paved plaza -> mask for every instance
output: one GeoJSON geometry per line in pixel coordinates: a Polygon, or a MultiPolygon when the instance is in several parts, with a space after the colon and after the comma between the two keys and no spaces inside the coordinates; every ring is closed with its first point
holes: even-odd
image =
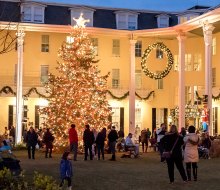
{"type": "MultiPolygon", "coordinates": [[[[220,158],[215,158],[208,160],[200,159],[198,171],[198,181],[194,182],[184,183],[180,178],[179,173],[175,172],[175,183],[170,186],[167,171],[167,167],[165,163],[160,163],[158,153],[154,152],[143,154],[139,159],[120,158],[121,154],[117,154],[117,162],[109,161],[110,155],[106,154],[106,160],[102,161],[95,160],[91,161],[83,161],[83,155],[78,155],[78,161],[73,163],[74,172],[73,183],[73,190],[115,190],[117,189],[122,190],[166,190],[170,189],[187,190],[220,190],[219,180],[220,182],[220,158]]],[[[21,160],[21,167],[25,172],[25,176],[30,181],[33,177],[34,170],[44,174],[53,176],[59,183],[59,165],[61,154],[53,154],[53,159],[45,158],[43,152],[37,152],[35,160],[29,160],[27,157],[27,152],[23,151],[14,151],[17,158],[21,160]]]]}

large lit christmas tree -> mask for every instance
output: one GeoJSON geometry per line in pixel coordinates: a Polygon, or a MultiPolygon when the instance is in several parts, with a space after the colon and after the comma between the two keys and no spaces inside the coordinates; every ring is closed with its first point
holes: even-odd
{"type": "Polygon", "coordinates": [[[82,139],[82,134],[85,124],[89,124],[91,128],[94,128],[98,130],[109,125],[109,117],[111,113],[106,97],[107,89],[107,79],[109,75],[101,76],[100,71],[97,66],[97,62],[94,55],[94,49],[88,35],[85,30],[85,24],[87,21],[83,19],[82,14],[78,19],[74,19],[76,22],[67,41],[63,43],[58,53],[59,58],[57,70],[60,72],[57,76],[50,74],[48,82],[46,85],[46,90],[50,95],[48,107],[46,107],[40,110],[40,114],[46,115],[44,125],[50,128],[55,135],[56,145],[65,146],[68,144],[68,131],[72,123],[76,123],[76,128],[80,139],[82,139]]]}

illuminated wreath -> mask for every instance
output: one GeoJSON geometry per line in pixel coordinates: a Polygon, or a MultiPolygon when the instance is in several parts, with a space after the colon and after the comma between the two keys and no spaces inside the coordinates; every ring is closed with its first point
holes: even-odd
{"type": "Polygon", "coordinates": [[[170,50],[161,42],[158,42],[153,44],[148,46],[148,47],[144,52],[143,56],[142,57],[141,63],[142,69],[146,76],[147,76],[153,79],[158,80],[156,79],[161,79],[168,75],[171,69],[172,69],[173,61],[173,56],[170,50]],[[162,71],[158,73],[154,73],[149,70],[146,65],[147,59],[149,55],[153,49],[159,49],[166,54],[166,56],[168,60],[166,68],[162,71]]]}

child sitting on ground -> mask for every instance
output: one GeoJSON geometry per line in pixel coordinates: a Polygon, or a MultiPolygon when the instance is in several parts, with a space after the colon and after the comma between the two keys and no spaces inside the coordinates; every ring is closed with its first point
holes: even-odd
{"type": "Polygon", "coordinates": [[[72,190],[71,182],[72,174],[73,176],[72,166],[70,152],[64,152],[60,163],[60,170],[61,180],[60,187],[62,187],[64,183],[65,179],[68,183],[68,190],[72,190]]]}

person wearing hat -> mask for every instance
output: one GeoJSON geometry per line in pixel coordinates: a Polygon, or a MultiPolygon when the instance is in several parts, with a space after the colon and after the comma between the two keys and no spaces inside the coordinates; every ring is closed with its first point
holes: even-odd
{"type": "Polygon", "coordinates": [[[129,133],[127,137],[126,138],[125,143],[126,147],[130,148],[134,148],[135,156],[138,156],[139,154],[139,148],[138,144],[134,144],[134,142],[132,140],[132,133],[129,133]]]}
{"type": "Polygon", "coordinates": [[[109,147],[112,154],[112,158],[109,160],[114,161],[116,160],[115,152],[116,152],[115,148],[117,139],[118,139],[118,135],[115,129],[115,126],[112,126],[112,128],[108,135],[109,147]]]}

